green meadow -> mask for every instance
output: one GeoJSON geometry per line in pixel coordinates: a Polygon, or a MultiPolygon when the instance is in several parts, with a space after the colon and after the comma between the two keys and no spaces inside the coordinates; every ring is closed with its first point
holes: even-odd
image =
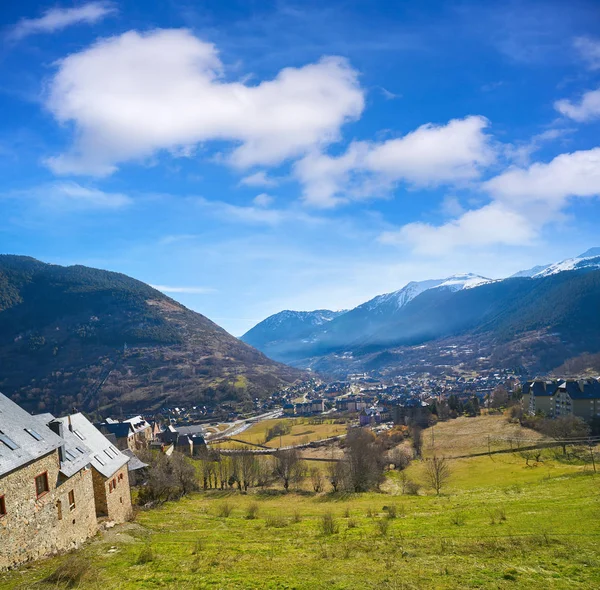
{"type": "Polygon", "coordinates": [[[600,475],[595,475],[589,465],[561,460],[554,449],[545,450],[540,463],[527,464],[519,454],[500,454],[451,460],[451,479],[438,497],[426,487],[422,462],[416,461],[405,472],[410,479],[423,485],[417,495],[402,495],[402,475],[391,471],[380,493],[357,494],[310,493],[307,487],[285,494],[280,490],[252,490],[246,496],[236,492],[207,491],[137,514],[135,522],[110,529],[73,554],[44,560],[0,576],[0,589],[73,587],[96,589],[166,588],[176,590],[212,588],[327,589],[377,588],[382,589],[445,588],[600,588],[600,475]]]}

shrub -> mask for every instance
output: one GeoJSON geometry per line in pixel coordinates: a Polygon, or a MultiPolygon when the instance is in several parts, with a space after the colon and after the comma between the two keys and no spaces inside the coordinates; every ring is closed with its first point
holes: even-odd
{"type": "Polygon", "coordinates": [[[386,536],[388,532],[389,526],[389,519],[387,518],[381,518],[376,520],[377,527],[381,536],[386,536]]]}
{"type": "Polygon", "coordinates": [[[200,553],[204,550],[204,542],[201,538],[197,538],[194,543],[194,545],[192,551],[192,555],[196,555],[200,553]]]}
{"type": "Polygon", "coordinates": [[[79,587],[81,583],[91,569],[91,562],[81,555],[74,555],[69,557],[58,566],[57,569],[44,579],[45,583],[57,585],[63,585],[69,588],[79,587]]]}
{"type": "Polygon", "coordinates": [[[283,517],[279,515],[270,515],[266,517],[265,522],[266,526],[270,528],[283,528],[289,525],[288,524],[287,520],[283,517]]]}
{"type": "Polygon", "coordinates": [[[141,565],[155,561],[154,560],[154,553],[150,544],[146,544],[140,552],[137,558],[136,563],[137,565],[141,565]]]}
{"type": "Polygon", "coordinates": [[[465,523],[466,518],[465,517],[465,513],[461,511],[458,511],[453,514],[451,518],[451,523],[457,526],[463,526],[465,523]]]}
{"type": "Polygon", "coordinates": [[[350,518],[347,522],[347,527],[348,529],[357,528],[358,524],[356,520],[354,518],[350,518]]]}
{"type": "Polygon", "coordinates": [[[246,519],[251,520],[256,519],[258,512],[259,508],[258,504],[254,503],[253,503],[248,506],[246,513],[246,519]]]}
{"type": "Polygon", "coordinates": [[[217,514],[219,517],[228,518],[231,514],[233,510],[233,506],[228,502],[224,502],[218,507],[217,514]]]}
{"type": "Polygon", "coordinates": [[[302,518],[301,514],[297,509],[292,516],[292,521],[293,523],[297,523],[301,522],[302,518]]]}
{"type": "Polygon", "coordinates": [[[328,512],[323,514],[321,518],[321,528],[324,535],[329,535],[336,534],[339,530],[338,525],[332,513],[328,512]]]}

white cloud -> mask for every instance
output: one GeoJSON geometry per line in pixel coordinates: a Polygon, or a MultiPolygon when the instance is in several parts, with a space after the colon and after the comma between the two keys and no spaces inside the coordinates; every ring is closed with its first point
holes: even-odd
{"type": "Polygon", "coordinates": [[[384,232],[379,238],[384,244],[408,245],[415,251],[426,254],[442,254],[461,247],[478,247],[498,245],[530,245],[539,235],[542,228],[549,223],[561,219],[563,210],[573,197],[585,198],[600,196],[600,147],[592,150],[561,154],[548,163],[536,163],[524,168],[512,168],[482,184],[482,188],[493,198],[492,202],[478,209],[471,210],[450,221],[439,226],[423,223],[410,223],[395,231],[384,232]]]}
{"type": "Polygon", "coordinates": [[[518,208],[527,208],[532,205],[538,204],[555,211],[565,206],[569,197],[592,197],[600,194],[600,148],[595,148],[590,150],[561,154],[548,163],[536,163],[526,168],[513,168],[484,183],[483,188],[498,200],[518,208]]]}
{"type": "Polygon", "coordinates": [[[334,157],[319,153],[311,153],[295,165],[295,175],[304,186],[303,196],[306,202],[320,207],[330,207],[350,199],[377,196],[387,191],[397,183],[403,181],[413,186],[426,187],[465,182],[479,177],[482,169],[494,161],[495,153],[488,135],[483,132],[489,122],[482,116],[470,116],[463,119],[450,120],[446,125],[426,124],[402,137],[379,143],[353,142],[342,156],[334,157]]]}
{"type": "Polygon", "coordinates": [[[153,288],[164,293],[192,294],[208,294],[215,293],[218,291],[216,289],[207,287],[191,286],[176,286],[154,285],[149,285],[153,288]]]}
{"type": "Polygon", "coordinates": [[[579,37],[574,40],[574,45],[590,69],[600,69],[600,40],[587,37],[579,37]]]}
{"type": "Polygon", "coordinates": [[[273,203],[274,199],[274,198],[266,193],[262,193],[258,195],[253,199],[253,203],[257,206],[262,207],[267,207],[273,203]]]}
{"type": "Polygon", "coordinates": [[[555,108],[562,114],[570,118],[579,122],[585,122],[596,118],[600,118],[600,89],[593,91],[589,91],[584,93],[579,103],[572,102],[566,99],[560,100],[555,103],[555,108]]]}
{"type": "Polygon", "coordinates": [[[255,187],[275,187],[280,183],[275,179],[267,176],[267,173],[264,171],[259,171],[257,172],[245,177],[240,181],[240,185],[255,187]]]}
{"type": "Polygon", "coordinates": [[[240,82],[227,82],[223,77],[223,67],[215,46],[196,37],[189,30],[177,29],[140,33],[133,31],[100,41],[89,48],[69,56],[58,63],[58,71],[50,83],[46,106],[60,123],[74,122],[76,133],[75,144],[70,152],[49,159],[48,163],[55,172],[61,174],[74,173],[104,175],[112,173],[120,163],[149,157],[161,150],[175,150],[212,140],[232,141],[237,147],[225,157],[233,165],[241,168],[257,165],[274,165],[336,140],[344,123],[360,116],[364,106],[363,92],[358,83],[357,74],[343,58],[329,57],[299,68],[284,68],[274,79],[250,86],[240,82]]]}
{"type": "Polygon", "coordinates": [[[8,34],[8,39],[14,41],[20,40],[28,36],[40,33],[52,33],[61,30],[70,26],[84,23],[89,24],[93,24],[101,20],[112,13],[117,12],[115,6],[109,2],[90,2],[74,8],[56,8],[46,11],[42,17],[34,19],[22,19],[12,28],[8,34]]]}
{"type": "Polygon", "coordinates": [[[461,247],[481,247],[493,245],[521,245],[530,243],[536,235],[529,221],[518,213],[509,209],[498,203],[492,203],[479,209],[468,211],[458,218],[439,226],[423,223],[409,223],[397,231],[384,232],[380,237],[380,242],[396,245],[409,245],[412,250],[420,254],[431,255],[440,255],[461,247]]]}

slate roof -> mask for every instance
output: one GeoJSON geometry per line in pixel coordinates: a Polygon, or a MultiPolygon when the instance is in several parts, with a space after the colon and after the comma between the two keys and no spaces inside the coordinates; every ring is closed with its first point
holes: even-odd
{"type": "Polygon", "coordinates": [[[559,383],[555,381],[545,381],[537,380],[535,381],[527,382],[523,388],[523,393],[526,394],[532,393],[536,397],[549,397],[555,394],[558,388],[559,383]]]}
{"type": "Polygon", "coordinates": [[[126,422],[121,423],[112,421],[103,423],[97,425],[97,428],[105,432],[112,434],[118,438],[127,438],[129,435],[134,433],[133,427],[130,423],[126,422]]]}
{"type": "Polygon", "coordinates": [[[62,445],[62,440],[40,420],[31,415],[7,397],[0,393],[0,477],[46,455],[55,450],[62,445]]]}
{"type": "Polygon", "coordinates": [[[140,460],[130,449],[126,449],[121,452],[126,455],[130,458],[128,465],[128,471],[134,471],[148,467],[148,465],[140,460]]]}
{"type": "Polygon", "coordinates": [[[128,457],[120,451],[90,422],[80,413],[58,419],[62,422],[65,434],[65,438],[71,446],[74,442],[83,449],[87,450],[87,454],[88,462],[100,473],[105,477],[110,477],[119,469],[129,461],[128,457]]]}
{"type": "Polygon", "coordinates": [[[588,380],[580,381],[570,380],[561,382],[560,388],[566,391],[572,399],[596,399],[600,398],[600,383],[594,379],[590,379],[588,380]]]}

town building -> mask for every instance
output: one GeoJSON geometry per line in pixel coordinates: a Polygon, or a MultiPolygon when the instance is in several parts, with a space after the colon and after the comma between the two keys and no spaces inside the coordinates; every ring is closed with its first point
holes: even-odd
{"type": "Polygon", "coordinates": [[[117,522],[122,522],[131,516],[131,499],[127,474],[127,459],[80,414],[56,420],[51,414],[32,416],[4,395],[0,394],[0,539],[0,569],[6,569],[37,558],[75,548],[98,531],[98,514],[117,522]],[[99,473],[105,481],[116,477],[118,486],[110,503],[104,500],[97,483],[99,473]],[[102,510],[103,501],[107,508],[102,510]]]}
{"type": "Polygon", "coordinates": [[[523,408],[532,415],[539,413],[551,418],[568,415],[574,415],[588,421],[600,415],[600,382],[596,379],[587,379],[583,380],[561,380],[557,381],[537,380],[525,383],[523,387],[523,408]]]}

